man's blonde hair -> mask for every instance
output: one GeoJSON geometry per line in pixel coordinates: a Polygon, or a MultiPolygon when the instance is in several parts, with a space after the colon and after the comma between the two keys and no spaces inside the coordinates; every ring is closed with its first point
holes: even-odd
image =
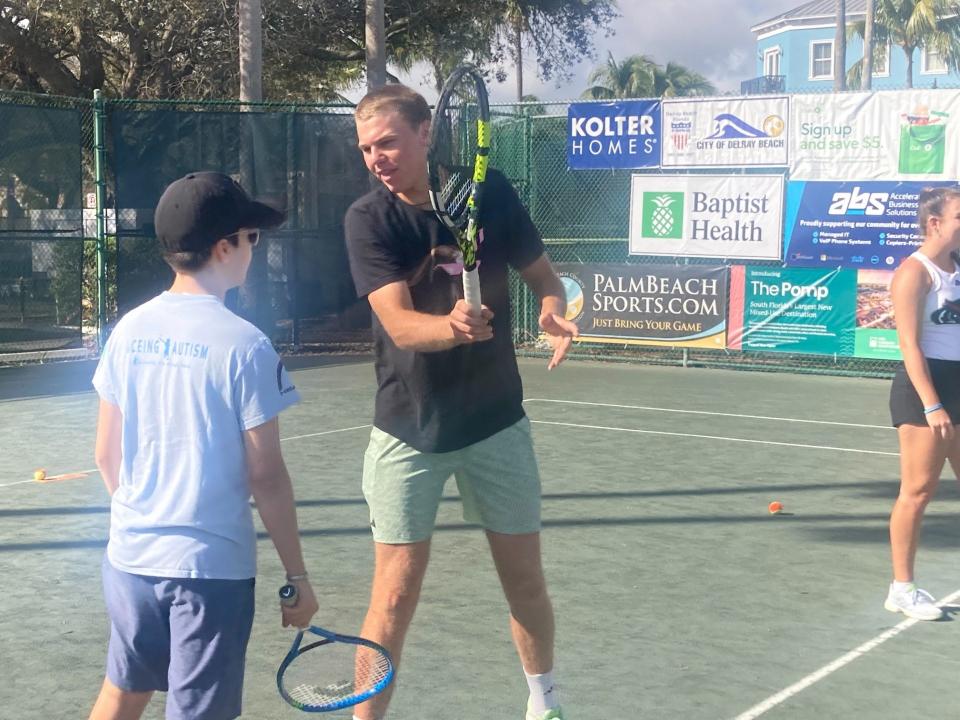
{"type": "Polygon", "coordinates": [[[401,84],[388,84],[370,91],[358,104],[355,109],[355,118],[359,121],[366,121],[376,115],[382,114],[393,111],[398,113],[415,130],[421,127],[422,123],[431,119],[431,111],[426,101],[419,93],[401,84]]]}

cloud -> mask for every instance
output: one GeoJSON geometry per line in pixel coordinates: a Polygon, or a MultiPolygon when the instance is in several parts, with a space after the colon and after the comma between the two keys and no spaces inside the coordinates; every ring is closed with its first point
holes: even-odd
{"type": "MultiPolygon", "coordinates": [[[[804,0],[671,0],[665,3],[654,0],[620,0],[618,7],[621,16],[612,23],[614,34],[607,38],[601,33],[594,38],[596,57],[586,59],[571,69],[572,76],[569,80],[544,82],[537,76],[534,58],[528,58],[524,64],[524,92],[546,100],[568,100],[578,98],[588,84],[587,78],[593,68],[605,62],[610,52],[618,60],[636,54],[651,56],[657,63],[677,62],[707,77],[721,92],[738,91],[741,81],[756,76],[756,38],[750,31],[751,26],[801,5],[804,0]]],[[[400,76],[401,80],[418,89],[432,103],[437,96],[429,79],[429,68],[425,65],[414,67],[411,73],[400,76]]],[[[510,102],[516,98],[515,79],[508,66],[508,77],[505,83],[491,83],[490,91],[493,102],[510,102]]]]}
{"type": "Polygon", "coordinates": [[[597,59],[584,61],[574,69],[574,78],[557,88],[555,83],[544,84],[538,78],[530,83],[530,93],[547,98],[575,98],[587,87],[586,79],[593,67],[605,61],[609,52],[618,60],[633,54],[646,54],[662,65],[672,60],[704,75],[722,92],[739,89],[739,82],[756,75],[756,38],[750,31],[751,26],[800,5],[800,0],[674,0],[665,3],[648,0],[628,0],[619,4],[621,16],[614,24],[615,34],[609,38],[597,38],[597,59]]]}

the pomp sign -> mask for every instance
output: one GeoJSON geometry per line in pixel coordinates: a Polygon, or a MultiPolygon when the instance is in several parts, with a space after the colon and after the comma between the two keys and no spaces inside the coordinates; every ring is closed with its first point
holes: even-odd
{"type": "Polygon", "coordinates": [[[568,111],[567,155],[569,168],[577,169],[642,168],[658,167],[660,163],[661,129],[660,101],[643,100],[605,103],[575,103],[570,105],[568,111]]]}

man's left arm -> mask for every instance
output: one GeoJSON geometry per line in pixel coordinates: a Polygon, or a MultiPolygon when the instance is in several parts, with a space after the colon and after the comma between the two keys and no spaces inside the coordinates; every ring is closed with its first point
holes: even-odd
{"type": "Polygon", "coordinates": [[[580,334],[575,323],[565,319],[566,307],[565,293],[560,279],[553,269],[548,257],[544,253],[520,271],[522,278],[540,300],[539,326],[546,334],[554,353],[548,365],[548,370],[555,368],[563,361],[574,338],[580,334]]]}

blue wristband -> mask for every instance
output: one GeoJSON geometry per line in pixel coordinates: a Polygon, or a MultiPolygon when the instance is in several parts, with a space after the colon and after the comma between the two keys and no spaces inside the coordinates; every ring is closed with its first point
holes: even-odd
{"type": "Polygon", "coordinates": [[[925,415],[930,414],[938,410],[943,409],[944,405],[940,402],[938,402],[930,406],[924,407],[923,411],[925,415]]]}

